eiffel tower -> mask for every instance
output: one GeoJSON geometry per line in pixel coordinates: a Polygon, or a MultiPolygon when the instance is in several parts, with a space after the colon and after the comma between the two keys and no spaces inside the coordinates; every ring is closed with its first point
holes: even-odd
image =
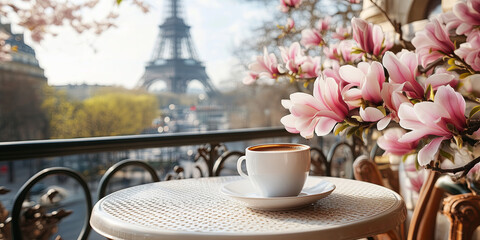
{"type": "Polygon", "coordinates": [[[170,0],[170,7],[168,15],[163,24],[159,26],[160,31],[157,40],[154,51],[150,60],[145,68],[145,72],[138,85],[147,89],[153,84],[161,80],[166,83],[168,91],[176,93],[185,93],[188,83],[193,80],[197,80],[201,82],[204,87],[206,92],[209,96],[216,95],[218,92],[212,84],[207,74],[203,65],[200,61],[194,47],[190,34],[190,26],[186,25],[180,14],[181,5],[180,0],[170,0]]]}

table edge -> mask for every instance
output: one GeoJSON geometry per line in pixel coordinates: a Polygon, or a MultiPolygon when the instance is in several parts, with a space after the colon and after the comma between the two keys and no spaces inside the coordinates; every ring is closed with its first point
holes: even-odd
{"type": "MultiPolygon", "coordinates": [[[[125,237],[130,236],[140,240],[154,239],[161,235],[169,238],[167,239],[180,239],[184,240],[193,239],[223,239],[256,238],[263,239],[267,237],[275,237],[275,239],[290,239],[294,236],[297,237],[314,237],[317,239],[332,239],[333,236],[336,239],[353,239],[367,237],[386,232],[398,226],[405,221],[407,214],[406,207],[402,197],[397,193],[390,189],[367,182],[362,182],[364,183],[387,189],[398,201],[388,209],[381,213],[380,221],[378,218],[374,219],[376,215],[368,218],[361,222],[354,222],[341,225],[331,226],[316,230],[297,232],[293,231],[277,232],[247,233],[238,234],[225,232],[210,232],[206,233],[202,232],[180,232],[167,230],[163,230],[160,235],[158,231],[152,231],[146,226],[133,225],[118,235],[125,237]],[[355,230],[345,231],[337,231],[342,228],[366,229],[372,229],[361,235],[355,235],[355,230]],[[382,221],[390,224],[384,224],[383,228],[378,228],[378,225],[372,223],[382,221]],[[338,232],[345,233],[339,237],[338,232]],[[387,216],[390,214],[394,214],[394,216],[387,216]],[[143,237],[136,234],[145,235],[143,237]],[[321,232],[321,237],[318,233],[321,232]]],[[[113,229],[119,224],[124,225],[125,223],[117,220],[104,212],[101,212],[100,205],[106,198],[102,198],[93,206],[90,222],[91,227],[100,234],[111,239],[126,239],[113,235],[119,231],[113,229]],[[102,229],[96,224],[104,225],[107,229],[102,229]],[[101,215],[103,224],[97,218],[101,215]]],[[[357,180],[320,176],[309,176],[312,177],[326,179],[339,179],[353,181],[357,180]]],[[[222,178],[234,180],[242,177],[232,176],[226,176],[214,178],[222,178]]]]}

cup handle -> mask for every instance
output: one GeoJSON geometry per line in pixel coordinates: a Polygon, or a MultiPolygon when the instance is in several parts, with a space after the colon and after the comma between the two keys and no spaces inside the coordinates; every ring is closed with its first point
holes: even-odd
{"type": "Polygon", "coordinates": [[[247,159],[245,158],[247,157],[243,156],[239,158],[237,162],[237,170],[240,175],[245,178],[249,177],[248,176],[247,174],[243,172],[242,167],[242,162],[247,159]]]}

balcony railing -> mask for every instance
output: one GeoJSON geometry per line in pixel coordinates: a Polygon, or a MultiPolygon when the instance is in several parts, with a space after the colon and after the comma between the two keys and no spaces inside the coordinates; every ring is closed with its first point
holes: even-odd
{"type": "Polygon", "coordinates": [[[291,137],[296,136],[287,132],[284,128],[259,128],[235,130],[216,131],[201,133],[188,133],[156,134],[107,137],[84,138],[72,139],[46,140],[21,141],[17,142],[0,142],[0,161],[60,156],[77,154],[138,149],[179,146],[198,145],[209,143],[216,143],[251,140],[255,139],[285,137],[291,137]]]}
{"type": "MultiPolygon", "coordinates": [[[[219,131],[199,133],[182,133],[147,135],[141,135],[106,137],[51,140],[41,140],[10,142],[0,142],[0,163],[7,161],[11,163],[26,159],[38,159],[52,157],[58,157],[70,155],[85,154],[155,148],[190,146],[199,146],[195,161],[202,159],[207,166],[207,171],[200,176],[218,176],[227,157],[243,155],[243,148],[235,151],[229,151],[223,143],[264,139],[270,143],[273,139],[284,138],[280,141],[298,142],[305,141],[296,135],[289,133],[283,128],[277,128],[263,128],[219,131]]],[[[345,165],[350,165],[353,160],[354,148],[343,142],[325,144],[332,147],[326,156],[322,149],[323,139],[317,139],[306,143],[312,145],[312,156],[315,160],[312,165],[318,169],[322,168],[323,175],[331,175],[330,170],[334,153],[342,145],[348,148],[353,158],[345,165]]],[[[50,173],[42,171],[28,181],[20,190],[15,199],[12,214],[12,228],[16,238],[24,229],[19,221],[21,213],[20,209],[23,202],[32,186],[50,173]]],[[[60,168],[52,168],[51,174],[63,174],[75,178],[84,189],[87,185],[85,182],[81,183],[81,176],[76,178],[75,173],[65,172],[60,168]]],[[[106,186],[99,186],[99,197],[104,194],[106,186]]],[[[88,236],[89,227],[86,221],[83,233],[88,236]]],[[[101,185],[109,181],[100,181],[101,185]]],[[[90,193],[85,195],[90,199],[90,193]]],[[[106,173],[112,172],[112,168],[106,173]]],[[[152,174],[153,170],[147,170],[152,174]]],[[[18,189],[11,189],[18,192],[18,189]]],[[[86,207],[88,212],[90,207],[86,207]]]]}

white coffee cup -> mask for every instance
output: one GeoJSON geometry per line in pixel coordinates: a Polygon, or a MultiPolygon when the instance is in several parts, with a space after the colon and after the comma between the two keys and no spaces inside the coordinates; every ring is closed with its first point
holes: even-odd
{"type": "Polygon", "coordinates": [[[282,143],[275,143],[273,144],[265,144],[253,146],[246,148],[246,155],[239,158],[237,164],[237,169],[240,175],[249,179],[259,195],[263,197],[286,197],[297,196],[302,190],[310,169],[310,147],[302,144],[282,143]],[[246,166],[248,175],[242,171],[242,162],[246,159],[246,166]]]}

